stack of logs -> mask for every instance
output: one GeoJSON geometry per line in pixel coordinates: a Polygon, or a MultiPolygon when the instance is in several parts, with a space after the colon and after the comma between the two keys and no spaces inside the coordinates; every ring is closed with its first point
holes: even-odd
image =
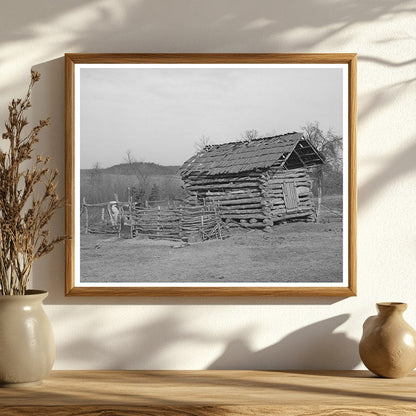
{"type": "Polygon", "coordinates": [[[310,221],[315,219],[315,209],[312,197],[311,188],[312,183],[306,169],[300,168],[291,170],[270,169],[264,172],[245,172],[239,175],[206,176],[200,175],[191,175],[186,178],[185,185],[188,194],[187,203],[195,205],[209,203],[218,205],[222,219],[229,223],[235,223],[250,228],[262,228],[266,231],[270,231],[272,226],[278,222],[289,220],[301,219],[310,221]]]}

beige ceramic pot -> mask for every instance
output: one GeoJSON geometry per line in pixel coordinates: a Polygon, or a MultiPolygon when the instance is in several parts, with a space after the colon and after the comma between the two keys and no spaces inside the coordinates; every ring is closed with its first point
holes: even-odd
{"type": "Polygon", "coordinates": [[[407,304],[403,303],[378,303],[377,306],[379,312],[378,315],[369,317],[364,323],[363,328],[363,335],[359,345],[359,351],[361,359],[368,369],[377,375],[390,378],[400,378],[405,376],[411,372],[416,366],[416,332],[403,318],[403,313],[407,308],[407,304]]]}
{"type": "Polygon", "coordinates": [[[43,308],[42,301],[47,297],[48,293],[44,291],[28,290],[25,295],[5,296],[0,296],[0,387],[8,387],[38,384],[47,376],[53,365],[55,357],[55,346],[51,324],[43,308]]]}

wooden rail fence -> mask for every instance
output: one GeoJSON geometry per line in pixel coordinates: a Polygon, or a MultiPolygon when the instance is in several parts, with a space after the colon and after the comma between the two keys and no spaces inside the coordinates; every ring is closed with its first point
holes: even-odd
{"type": "Polygon", "coordinates": [[[132,202],[111,201],[106,203],[87,204],[84,198],[81,211],[81,232],[88,234],[92,233],[107,234],[117,234],[122,237],[129,238],[144,236],[151,239],[158,239],[182,241],[186,242],[216,239],[223,239],[226,232],[225,225],[222,220],[218,208],[214,205],[209,205],[196,207],[190,206],[174,206],[138,207],[132,202]]]}

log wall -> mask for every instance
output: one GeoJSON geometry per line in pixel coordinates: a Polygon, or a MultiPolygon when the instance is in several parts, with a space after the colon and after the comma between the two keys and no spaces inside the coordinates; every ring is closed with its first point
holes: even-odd
{"type": "Polygon", "coordinates": [[[291,170],[271,169],[265,172],[245,172],[238,175],[211,176],[193,174],[184,179],[188,197],[186,201],[189,205],[214,204],[219,206],[221,218],[227,222],[241,225],[250,228],[262,228],[267,231],[276,223],[288,220],[307,220],[311,221],[315,219],[315,211],[311,191],[312,182],[305,168],[291,170]]]}

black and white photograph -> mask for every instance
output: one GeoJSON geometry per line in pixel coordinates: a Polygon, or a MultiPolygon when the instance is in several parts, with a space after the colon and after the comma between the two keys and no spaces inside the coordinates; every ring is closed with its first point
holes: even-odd
{"type": "Polygon", "coordinates": [[[344,288],[349,286],[349,128],[349,67],[346,63],[206,63],[198,63],[77,63],[74,67],[74,221],[75,287],[88,287],[228,287],[299,288],[303,287],[344,288]]]}

